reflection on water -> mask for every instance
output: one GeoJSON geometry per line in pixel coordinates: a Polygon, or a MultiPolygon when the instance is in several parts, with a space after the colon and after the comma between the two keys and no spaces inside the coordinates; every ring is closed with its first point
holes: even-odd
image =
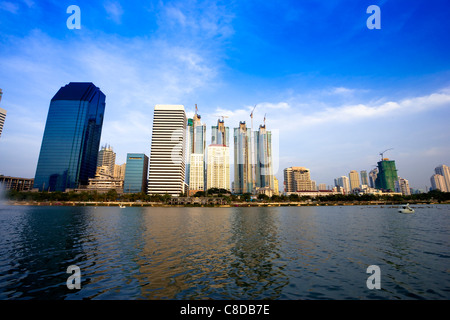
{"type": "Polygon", "coordinates": [[[363,207],[278,207],[256,208],[182,208],[54,207],[3,206],[0,211],[0,299],[273,299],[446,299],[450,298],[448,237],[450,206],[435,206],[418,210],[412,215],[397,214],[395,209],[363,207]],[[81,290],[72,291],[66,288],[67,267],[73,263],[81,268],[81,290]],[[370,290],[366,288],[367,267],[373,264],[381,267],[381,290],[370,290]]]}

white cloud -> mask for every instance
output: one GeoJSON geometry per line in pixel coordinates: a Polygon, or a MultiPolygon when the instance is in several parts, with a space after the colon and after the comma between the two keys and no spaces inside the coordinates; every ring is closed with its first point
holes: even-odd
{"type": "Polygon", "coordinates": [[[119,2],[117,1],[108,1],[104,3],[104,7],[108,15],[108,18],[115,22],[116,24],[120,24],[121,22],[122,16],[124,12],[119,2]]]}
{"type": "Polygon", "coordinates": [[[7,11],[14,14],[18,13],[19,9],[19,6],[15,3],[14,3],[7,1],[2,1],[0,4],[0,9],[3,10],[7,11]]]}

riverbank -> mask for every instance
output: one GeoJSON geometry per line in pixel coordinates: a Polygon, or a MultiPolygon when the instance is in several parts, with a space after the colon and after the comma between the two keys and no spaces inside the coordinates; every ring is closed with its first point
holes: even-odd
{"type": "MultiPolygon", "coordinates": [[[[5,201],[4,203],[8,205],[39,206],[88,206],[95,207],[99,206],[124,207],[270,207],[293,206],[382,206],[397,206],[405,203],[405,201],[355,201],[317,202],[310,201],[288,202],[231,202],[227,204],[213,203],[208,204],[190,203],[170,204],[158,202],[139,202],[96,201],[49,201],[45,202],[33,201],[5,201]]],[[[407,201],[412,205],[418,205],[427,206],[443,204],[450,204],[450,201],[439,202],[435,201],[407,201]]]]}

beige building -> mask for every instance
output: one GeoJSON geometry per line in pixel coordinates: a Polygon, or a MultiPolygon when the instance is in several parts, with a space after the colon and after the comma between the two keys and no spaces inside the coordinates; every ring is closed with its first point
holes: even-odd
{"type": "Polygon", "coordinates": [[[434,190],[439,190],[443,192],[448,192],[446,185],[444,176],[443,176],[439,174],[435,174],[430,178],[431,182],[431,188],[434,190]]]}
{"type": "Polygon", "coordinates": [[[106,146],[106,145],[101,147],[101,149],[98,154],[97,164],[97,168],[101,167],[105,167],[102,169],[102,173],[113,176],[114,174],[115,164],[116,154],[113,150],[111,146],[106,146]]]}
{"type": "Polygon", "coordinates": [[[279,183],[278,179],[274,176],[273,177],[274,187],[273,194],[275,195],[279,195],[280,191],[279,193],[279,183]]]}
{"type": "Polygon", "coordinates": [[[351,170],[349,174],[350,187],[350,191],[352,191],[356,189],[359,189],[360,187],[359,179],[359,175],[357,171],[355,170],[351,170]]]}
{"type": "Polygon", "coordinates": [[[230,172],[229,147],[222,145],[211,145],[207,147],[207,189],[214,188],[220,188],[230,190],[230,172]]]}
{"type": "Polygon", "coordinates": [[[189,171],[189,175],[190,179],[189,184],[189,191],[190,195],[195,193],[199,191],[204,191],[205,186],[204,175],[205,168],[204,165],[204,155],[201,153],[197,154],[193,152],[190,156],[189,171]]]}
{"type": "Polygon", "coordinates": [[[403,193],[401,194],[404,195],[411,195],[410,187],[409,185],[409,181],[403,178],[402,178],[398,177],[400,178],[395,182],[395,192],[403,193]]]}
{"type": "Polygon", "coordinates": [[[114,175],[113,175],[115,178],[124,180],[125,175],[126,163],[120,165],[116,164],[115,163],[114,170],[114,175]]]}
{"type": "Polygon", "coordinates": [[[447,191],[445,192],[450,192],[450,168],[446,165],[442,165],[435,168],[435,173],[441,175],[444,179],[445,188],[447,191]]]}
{"type": "Polygon", "coordinates": [[[284,175],[285,191],[286,193],[291,192],[306,191],[310,191],[314,190],[313,188],[313,184],[310,177],[310,170],[304,167],[292,167],[284,169],[284,175]]]}

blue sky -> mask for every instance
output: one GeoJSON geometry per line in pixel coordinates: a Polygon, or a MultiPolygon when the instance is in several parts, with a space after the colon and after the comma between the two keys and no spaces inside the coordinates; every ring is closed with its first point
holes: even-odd
{"type": "Polygon", "coordinates": [[[154,104],[183,104],[191,116],[196,103],[208,130],[217,122],[217,115],[227,115],[226,124],[234,129],[241,120],[250,123],[250,112],[255,104],[254,128],[262,123],[265,113],[267,127],[277,133],[277,176],[282,184],[282,169],[291,166],[304,166],[310,169],[313,180],[331,185],[334,179],[353,170],[371,170],[380,157],[379,152],[392,147],[385,156],[395,160],[399,175],[409,180],[412,187],[425,189],[436,166],[450,163],[450,29],[448,1],[219,1],[122,1],[0,0],[0,86],[4,93],[0,106],[8,112],[0,143],[0,174],[27,177],[34,176],[50,100],[60,87],[72,81],[91,81],[106,94],[106,109],[101,144],[111,144],[117,154],[117,163],[125,162],[127,152],[150,152],[151,128],[154,104]],[[69,30],[66,25],[68,5],[79,5],[81,12],[81,30],[69,30]],[[381,29],[368,30],[366,8],[377,4],[381,10],[381,29]]]}

